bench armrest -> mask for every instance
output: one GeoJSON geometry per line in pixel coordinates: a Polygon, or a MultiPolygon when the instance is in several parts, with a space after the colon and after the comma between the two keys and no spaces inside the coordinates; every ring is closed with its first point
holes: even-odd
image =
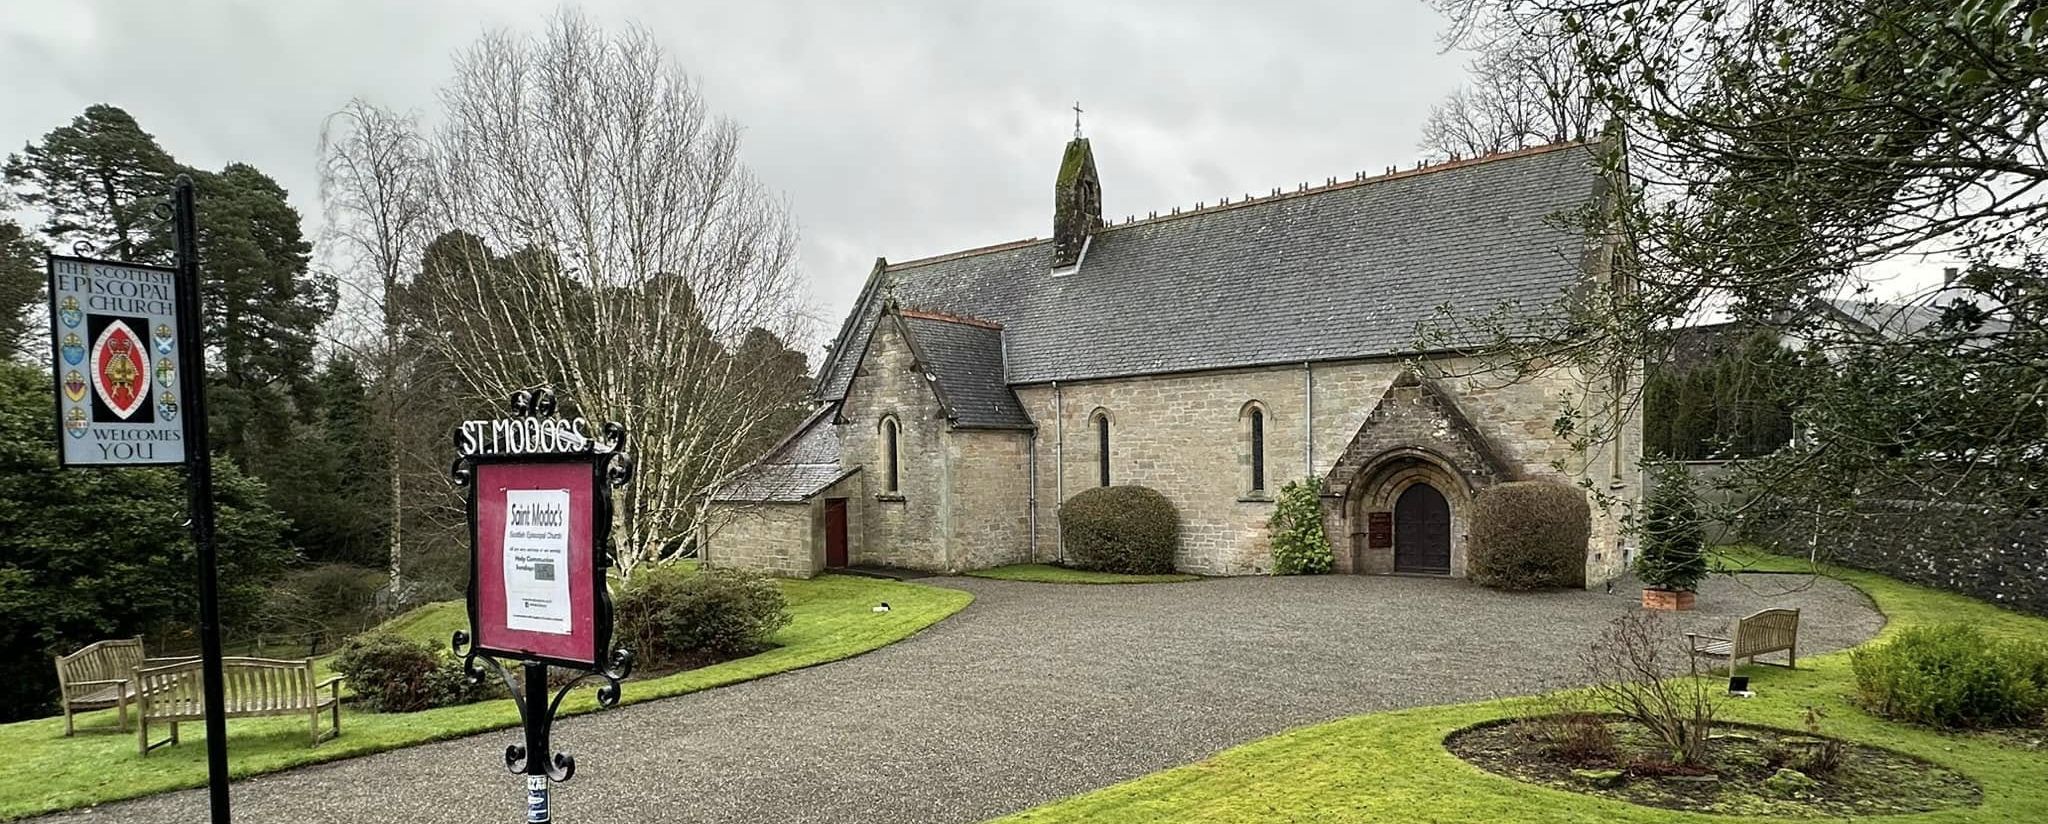
{"type": "Polygon", "coordinates": [[[121,679],[107,679],[65,682],[62,686],[67,694],[75,688],[112,686],[126,685],[130,679],[123,678],[121,679]]]}
{"type": "Polygon", "coordinates": [[[338,684],[344,680],[344,677],[339,675],[332,675],[315,684],[313,688],[316,692],[321,689],[333,687],[338,691],[338,684]]]}
{"type": "Polygon", "coordinates": [[[144,658],[138,668],[143,668],[189,662],[198,660],[199,656],[177,656],[174,657],[144,658]]]}

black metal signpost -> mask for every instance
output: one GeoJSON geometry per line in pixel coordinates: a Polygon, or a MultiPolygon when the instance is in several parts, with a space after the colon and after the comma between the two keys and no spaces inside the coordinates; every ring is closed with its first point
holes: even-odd
{"type": "Polygon", "coordinates": [[[467,489],[472,556],[467,605],[471,630],[454,632],[452,644],[473,683],[483,681],[485,664],[503,680],[521,712],[525,743],[508,746],[503,760],[509,771],[527,777],[527,823],[552,822],[548,782],[568,781],[575,773],[574,757],[551,749],[550,732],[563,698],[578,684],[592,676],[606,681],[596,691],[600,707],[614,707],[634,659],[630,651],[612,648],[613,611],[604,576],[611,563],[612,490],[630,482],[634,465],[625,451],[626,429],[610,422],[595,433],[584,419],[556,417],[554,394],[546,388],[514,393],[511,418],[464,422],[453,434],[458,455],[450,471],[456,483],[467,489]],[[551,664],[581,673],[549,696],[548,672],[551,664]],[[517,679],[500,659],[521,662],[517,679]]]}
{"type": "MultiPolygon", "coordinates": [[[[189,176],[177,177],[169,209],[174,232],[176,267],[172,269],[85,257],[50,256],[48,263],[59,461],[65,467],[183,465],[187,479],[190,532],[197,550],[203,687],[211,821],[226,824],[230,818],[214,504],[204,384],[205,366],[194,189],[189,176]]],[[[90,252],[90,244],[80,244],[80,256],[90,252]]]]}
{"type": "Polygon", "coordinates": [[[204,351],[201,333],[200,288],[196,228],[196,206],[192,180],[182,174],[177,180],[174,193],[174,216],[178,277],[179,357],[187,380],[183,430],[191,530],[200,568],[200,629],[210,800],[213,822],[227,824],[230,819],[224,695],[223,653],[219,612],[217,552],[215,538],[215,508],[210,467],[210,444],[204,386],[204,351]]]}

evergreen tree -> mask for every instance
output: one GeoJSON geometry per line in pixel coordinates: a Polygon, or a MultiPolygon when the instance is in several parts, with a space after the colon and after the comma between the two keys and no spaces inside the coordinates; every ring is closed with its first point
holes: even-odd
{"type": "Polygon", "coordinates": [[[318,328],[333,311],[336,290],[331,279],[310,271],[311,244],[304,238],[299,214],[288,202],[286,192],[273,179],[251,166],[234,162],[218,173],[195,173],[200,200],[199,235],[207,309],[208,345],[220,354],[218,363],[231,386],[278,385],[299,401],[314,392],[314,353],[318,328]]]}
{"type": "Polygon", "coordinates": [[[768,415],[764,422],[750,431],[750,443],[740,453],[750,457],[761,454],[800,424],[809,413],[807,401],[810,384],[809,366],[805,355],[787,346],[780,337],[765,329],[755,327],[748,330],[733,353],[738,362],[736,373],[739,379],[753,382],[762,389],[756,396],[761,398],[768,415]]]}
{"type": "MultiPolygon", "coordinates": [[[[178,472],[157,468],[106,468],[87,471],[58,468],[48,372],[38,367],[0,361],[0,535],[6,535],[6,552],[0,552],[0,672],[0,721],[47,713],[55,690],[49,655],[98,640],[150,633],[168,636],[175,647],[188,646],[198,613],[194,549],[184,526],[185,490],[178,472]]],[[[284,521],[265,502],[264,484],[239,472],[231,462],[214,463],[223,623],[231,633],[244,626],[263,598],[264,586],[287,558],[284,521]]]]}
{"type": "Polygon", "coordinates": [[[1677,459],[1672,438],[1674,421],[1678,407],[1679,382],[1669,369],[1660,368],[1650,371],[1643,392],[1644,444],[1643,448],[1646,455],[1657,458],[1677,459]]]}
{"type": "Polygon", "coordinates": [[[40,243],[25,234],[15,221],[0,219],[0,359],[36,352],[33,341],[47,332],[40,300],[45,285],[44,250],[40,243]]]}
{"type": "Polygon", "coordinates": [[[344,354],[330,359],[317,380],[319,408],[310,421],[289,423],[282,447],[252,457],[257,469],[270,485],[270,500],[292,523],[291,538],[307,560],[316,563],[340,562],[375,568],[386,566],[384,539],[390,515],[384,493],[388,486],[387,444],[377,438],[368,409],[368,388],[354,359],[344,354]]]}
{"type": "Polygon", "coordinates": [[[88,108],[69,125],[51,130],[40,143],[29,143],[20,154],[9,156],[2,173],[23,204],[47,215],[41,232],[62,247],[77,239],[97,244],[99,255],[136,262],[167,263],[170,257],[169,226],[150,212],[167,198],[178,167],[169,154],[124,109],[99,103],[88,108]]]}
{"type": "Polygon", "coordinates": [[[1716,416],[1714,395],[1716,370],[1709,368],[1697,368],[1686,374],[1680,389],[1676,416],[1672,426],[1671,441],[1674,460],[1700,460],[1709,457],[1714,437],[1716,416]]]}

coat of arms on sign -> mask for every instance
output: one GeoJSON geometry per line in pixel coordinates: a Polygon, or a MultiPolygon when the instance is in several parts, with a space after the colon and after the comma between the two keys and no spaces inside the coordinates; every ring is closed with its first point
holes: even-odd
{"type": "Polygon", "coordinates": [[[127,420],[148,403],[149,366],[144,354],[143,343],[126,320],[110,319],[97,335],[92,348],[92,382],[100,402],[116,419],[127,420]]]}

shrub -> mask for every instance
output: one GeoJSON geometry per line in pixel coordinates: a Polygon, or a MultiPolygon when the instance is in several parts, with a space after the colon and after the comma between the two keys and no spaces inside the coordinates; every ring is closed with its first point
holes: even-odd
{"type": "Polygon", "coordinates": [[[1312,477],[1287,483],[1281,491],[1274,512],[1269,521],[1274,573],[1282,575],[1329,573],[1333,562],[1331,545],[1322,523],[1320,498],[1321,480],[1312,477]]]}
{"type": "Polygon", "coordinates": [[[1690,476],[1683,468],[1672,464],[1662,464],[1651,469],[1652,483],[1638,528],[1642,550],[1635,564],[1636,574],[1647,588],[1691,592],[1709,571],[1705,550],[1705,534],[1690,476]]]}
{"type": "Polygon", "coordinates": [[[333,670],[346,678],[358,701],[371,710],[381,712],[407,712],[474,702],[484,697],[483,686],[470,682],[457,659],[428,642],[415,641],[390,632],[371,632],[352,637],[345,642],[333,662],[333,670]]]}
{"type": "Polygon", "coordinates": [[[1174,572],[1174,561],[1179,541],[1179,516],[1170,502],[1159,492],[1143,486],[1125,485],[1091,488],[1070,498],[1061,509],[1060,519],[1067,564],[1082,569],[1129,574],[1160,574],[1174,572]]]}
{"type": "Polygon", "coordinates": [[[702,665],[710,660],[750,654],[768,646],[770,637],[789,623],[786,600],[779,585],[765,576],[736,570],[671,567],[643,571],[621,590],[616,606],[616,624],[619,643],[632,651],[638,660],[656,668],[702,665]]]}
{"type": "Polygon", "coordinates": [[[1581,661],[1591,685],[1589,694],[1612,711],[1645,726],[1663,747],[1670,763],[1688,769],[1703,763],[1718,707],[1689,650],[1662,618],[1652,613],[1630,613],[1614,619],[1602,637],[1583,654],[1581,661]],[[1668,677],[1676,668],[1670,658],[1693,662],[1692,677],[1668,677]]]}
{"type": "Polygon", "coordinates": [[[1520,590],[1584,586],[1588,540],[1590,535],[1590,507],[1583,492],[1569,484],[1548,480],[1506,482],[1480,492],[1475,501],[1468,543],[1468,577],[1475,583],[1499,589],[1520,590]]]}
{"type": "Polygon", "coordinates": [[[1886,644],[1856,650],[1851,654],[1858,698],[1871,712],[1890,719],[1958,729],[2025,725],[2039,720],[2048,709],[2048,649],[2037,643],[1994,639],[1968,623],[1910,627],[1886,644]]]}

